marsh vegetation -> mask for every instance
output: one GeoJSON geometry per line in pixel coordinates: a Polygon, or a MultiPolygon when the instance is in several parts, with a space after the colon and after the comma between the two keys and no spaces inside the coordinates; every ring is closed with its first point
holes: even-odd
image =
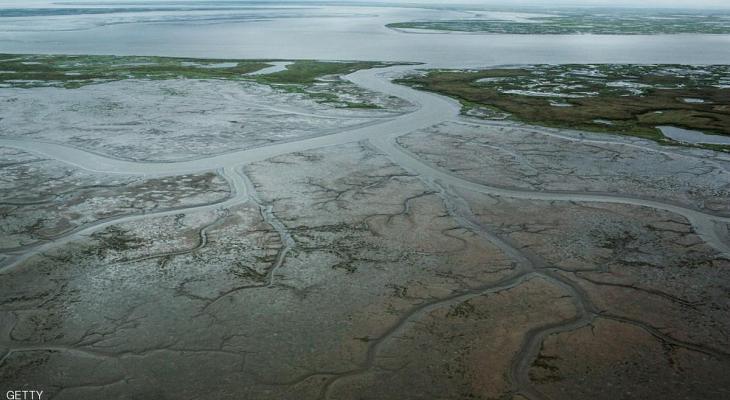
{"type": "Polygon", "coordinates": [[[94,84],[131,79],[154,80],[187,79],[231,80],[265,84],[286,92],[303,94],[321,103],[328,103],[347,108],[378,108],[373,102],[354,99],[356,89],[338,77],[357,70],[392,65],[387,63],[356,61],[325,61],[297,60],[286,66],[283,70],[267,74],[252,74],[273,65],[271,60],[188,59],[183,58],[139,56],[71,55],[22,55],[0,54],[0,88],[59,87],[72,89],[94,84]],[[331,86],[336,86],[338,90],[332,90],[331,86]]]}
{"type": "Polygon", "coordinates": [[[696,34],[730,34],[730,15],[725,12],[697,12],[672,10],[666,11],[646,10],[591,10],[563,10],[547,14],[536,14],[517,19],[504,19],[490,18],[477,13],[473,18],[440,20],[399,22],[386,25],[394,29],[449,31],[498,34],[545,34],[556,35],[579,34],[614,35],[696,34]]]}
{"type": "Polygon", "coordinates": [[[437,70],[401,79],[400,83],[454,97],[463,102],[465,113],[478,107],[493,111],[482,114],[490,116],[497,112],[506,113],[512,118],[532,124],[555,127],[623,134],[665,142],[670,142],[657,127],[669,125],[721,135],[730,135],[730,66],[633,65],[538,65],[529,67],[475,70],[437,70]]]}

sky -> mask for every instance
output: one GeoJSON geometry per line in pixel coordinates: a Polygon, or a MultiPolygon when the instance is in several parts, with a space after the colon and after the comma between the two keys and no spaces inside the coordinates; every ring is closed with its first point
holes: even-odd
{"type": "Polygon", "coordinates": [[[467,4],[507,7],[512,6],[544,6],[548,7],[559,6],[587,6],[630,7],[651,8],[651,7],[674,8],[730,8],[730,0],[457,0],[453,1],[435,0],[369,0],[375,2],[391,2],[423,4],[439,4],[444,5],[467,4]]]}
{"type": "MultiPolygon", "coordinates": [[[[672,8],[723,8],[730,9],[730,0],[454,0],[450,1],[438,0],[330,0],[328,1],[345,2],[352,1],[360,3],[366,2],[381,3],[396,3],[442,5],[472,5],[505,7],[514,6],[546,6],[550,7],[561,6],[593,6],[632,7],[649,8],[653,7],[672,8]]],[[[60,3],[66,5],[76,3],[115,3],[154,4],[160,1],[170,2],[171,0],[61,0],[54,1],[43,0],[0,0],[0,7],[5,6],[40,6],[60,3]]],[[[180,3],[193,2],[196,0],[173,0],[180,3]]],[[[277,3],[283,2],[276,0],[256,0],[277,3]]],[[[311,1],[315,2],[318,0],[293,0],[306,2],[311,1]]]]}

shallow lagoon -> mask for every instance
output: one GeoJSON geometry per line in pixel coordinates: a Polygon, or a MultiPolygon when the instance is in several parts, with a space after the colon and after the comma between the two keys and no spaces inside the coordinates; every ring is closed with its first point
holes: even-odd
{"type": "Polygon", "coordinates": [[[699,131],[680,128],[672,126],[656,126],[662,133],[665,136],[676,141],[695,144],[707,144],[730,145],[730,137],[717,135],[708,135],[699,131]]]}
{"type": "Polygon", "coordinates": [[[252,15],[250,10],[238,20],[231,20],[231,15],[207,13],[205,18],[200,18],[199,12],[159,14],[151,21],[145,13],[22,18],[4,18],[0,33],[0,53],[36,53],[154,55],[236,58],[316,59],[345,59],[422,62],[441,67],[462,67],[511,64],[550,63],[666,63],[730,64],[730,35],[658,35],[654,36],[586,35],[496,35],[445,33],[420,34],[399,32],[385,27],[387,23],[406,20],[463,16],[463,12],[387,7],[322,7],[291,9],[262,8],[252,15]],[[37,26],[50,27],[43,31],[33,30],[37,26]]]}

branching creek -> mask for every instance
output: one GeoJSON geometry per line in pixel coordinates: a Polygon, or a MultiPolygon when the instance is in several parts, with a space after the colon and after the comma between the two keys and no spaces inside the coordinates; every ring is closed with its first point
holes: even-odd
{"type": "MultiPolygon", "coordinates": [[[[415,111],[336,133],[185,161],[157,163],[126,161],[56,143],[30,141],[19,138],[1,138],[0,144],[45,156],[85,170],[113,174],[148,176],[167,176],[214,171],[227,180],[231,192],[227,199],[213,203],[134,215],[128,215],[84,225],[52,240],[25,247],[7,255],[0,265],[0,276],[22,267],[29,258],[114,225],[136,220],[177,214],[226,209],[249,201],[258,208],[264,221],[280,236],[282,247],[262,286],[274,284],[277,268],[284,263],[287,254],[295,244],[286,228],[275,216],[270,205],[263,203],[242,168],[247,164],[286,154],[356,142],[368,143],[406,171],[419,177],[428,188],[438,195],[453,218],[461,225],[502,250],[518,267],[513,275],[491,284],[451,294],[446,297],[423,303],[407,312],[380,336],[369,341],[365,358],[357,368],[343,372],[317,372],[306,375],[285,384],[294,384],[316,376],[325,377],[319,398],[329,399],[332,389],[342,381],[365,373],[373,367],[383,344],[400,333],[409,323],[436,309],[451,306],[476,297],[511,289],[530,279],[543,279],[564,290],[571,295],[577,313],[573,318],[532,329],[523,338],[521,347],[514,357],[509,373],[513,393],[535,400],[545,398],[530,383],[528,370],[537,356],[543,341],[548,335],[575,330],[589,324],[597,318],[607,318],[630,324],[667,343],[725,360],[730,356],[720,350],[678,340],[662,333],[643,322],[601,312],[590,301],[583,289],[559,275],[555,268],[478,221],[467,204],[457,193],[456,189],[509,198],[546,201],[611,203],[653,208],[680,215],[687,219],[701,238],[725,256],[730,258],[730,244],[721,229],[730,222],[730,218],[711,214],[685,206],[644,198],[602,193],[533,191],[475,183],[425,163],[395,142],[399,136],[444,122],[458,120],[460,107],[456,101],[431,93],[419,91],[392,83],[388,77],[406,72],[414,66],[396,66],[358,71],[345,77],[365,89],[401,98],[417,106],[415,111]]],[[[199,247],[206,242],[205,230],[214,223],[201,230],[199,247]]],[[[505,122],[479,122],[487,127],[491,124],[503,126],[505,122]]],[[[557,135],[556,131],[546,129],[544,135],[557,135]]],[[[626,146],[641,147],[632,142],[626,146]]],[[[646,151],[659,151],[648,147],[646,151]]],[[[536,133],[544,130],[535,128],[536,133]]]]}

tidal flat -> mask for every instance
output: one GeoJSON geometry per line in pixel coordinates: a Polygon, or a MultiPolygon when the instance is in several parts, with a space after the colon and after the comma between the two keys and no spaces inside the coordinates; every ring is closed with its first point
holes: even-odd
{"type": "Polygon", "coordinates": [[[407,399],[440,398],[510,399],[575,398],[615,399],[630,391],[649,399],[725,399],[730,389],[725,373],[730,365],[730,273],[730,157],[719,148],[666,142],[652,126],[670,123],[725,134],[727,69],[722,66],[546,65],[447,71],[404,62],[210,59],[119,56],[0,55],[0,216],[0,388],[31,387],[57,399],[192,398],[241,399],[407,399]],[[665,111],[648,120],[639,99],[665,111]],[[591,104],[611,105],[608,113],[591,104]]]}

